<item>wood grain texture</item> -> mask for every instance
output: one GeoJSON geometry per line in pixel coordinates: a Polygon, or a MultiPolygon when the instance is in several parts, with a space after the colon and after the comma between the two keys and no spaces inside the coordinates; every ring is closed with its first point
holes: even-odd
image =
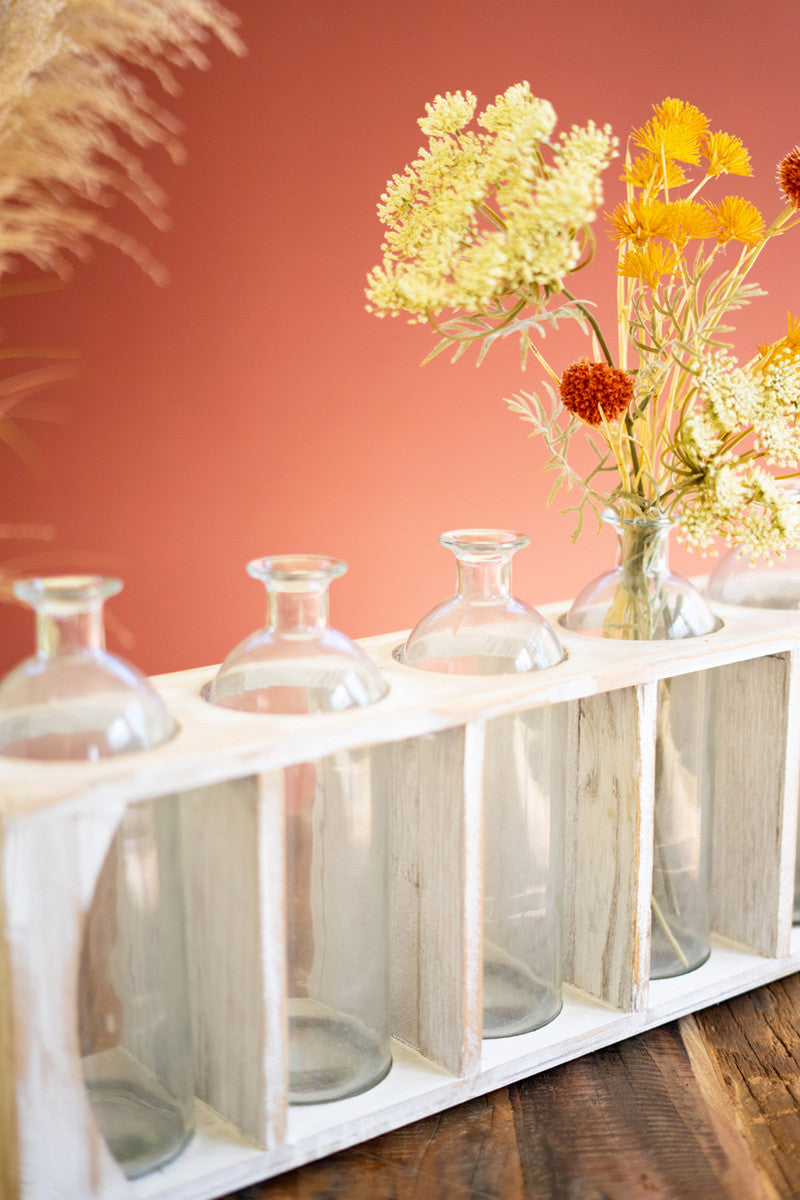
{"type": "Polygon", "coordinates": [[[608,1200],[651,1200],[655,1197],[712,1200],[753,1200],[761,1196],[756,1173],[738,1140],[719,1128],[714,1113],[698,1090],[677,1025],[673,1024],[584,1058],[512,1090],[528,1196],[541,1200],[559,1200],[563,1197],[602,1197],[608,1200]]]}
{"type": "Polygon", "coordinates": [[[783,1200],[795,1200],[800,1194],[800,975],[794,975],[681,1020],[697,1079],[712,1104],[727,1113],[769,1193],[783,1200]]]}
{"type": "Polygon", "coordinates": [[[15,1113],[4,1115],[5,1129],[16,1129],[16,1143],[0,1145],[0,1159],[8,1156],[9,1166],[3,1169],[11,1190],[2,1193],[4,1200],[16,1200],[18,1192],[27,1200],[88,1200],[100,1196],[112,1200],[125,1194],[126,1184],[90,1116],[81,1065],[78,1028],[78,974],[84,921],[105,856],[122,811],[112,804],[103,812],[44,813],[33,820],[4,822],[0,873],[3,895],[4,930],[8,983],[3,999],[6,1051],[3,1071],[10,1069],[15,1088],[15,1113]]]}
{"type": "Polygon", "coordinates": [[[230,1195],[229,1200],[463,1200],[796,1200],[800,1192],[800,975],[791,977],[500,1090],[271,1181],[230,1195]]]}
{"type": "Polygon", "coordinates": [[[722,666],[711,673],[716,754],[713,848],[712,926],[719,933],[767,955],[787,954],[791,927],[797,810],[800,713],[798,709],[798,656],[786,654],[722,666]]]}
{"type": "Polygon", "coordinates": [[[196,1065],[196,1095],[264,1147],[273,1144],[284,1124],[286,1100],[285,1061],[285,995],[283,865],[281,818],[283,799],[280,776],[253,777],[184,793],[181,798],[186,862],[190,985],[196,1065]]]}
{"type": "Polygon", "coordinates": [[[267,1183],[236,1192],[236,1200],[489,1200],[494,1197],[510,1200],[528,1200],[509,1093],[501,1090],[378,1138],[267,1183]]]}
{"type": "MultiPolygon", "coordinates": [[[[559,631],[568,657],[549,670],[506,676],[447,676],[405,668],[393,660],[392,652],[405,636],[399,632],[362,640],[361,645],[374,659],[391,687],[388,695],[377,704],[338,714],[269,717],[231,712],[203,701],[200,688],[214,677],[214,667],[183,671],[153,679],[181,728],[173,740],[143,755],[123,755],[94,764],[65,764],[55,773],[0,759],[0,812],[33,811],[72,798],[143,799],[324,757],[335,750],[412,738],[546,703],[566,701],[677,675],[795,649],[800,645],[800,612],[760,610],[756,622],[749,610],[721,609],[725,627],[704,637],[670,641],[627,643],[559,631]]],[[[564,604],[544,606],[544,612],[557,621],[564,604]]]]}
{"type": "Polygon", "coordinates": [[[653,821],[657,684],[646,684],[588,697],[573,706],[569,759],[572,773],[568,791],[565,916],[565,978],[589,993],[625,1011],[638,1011],[645,1005],[649,968],[650,890],[652,874],[653,821]]]}
{"type": "Polygon", "coordinates": [[[454,1074],[473,1072],[479,1066],[481,1018],[480,958],[481,950],[482,741],[485,729],[479,724],[395,744],[391,749],[392,779],[392,1007],[393,1033],[454,1074]]]}

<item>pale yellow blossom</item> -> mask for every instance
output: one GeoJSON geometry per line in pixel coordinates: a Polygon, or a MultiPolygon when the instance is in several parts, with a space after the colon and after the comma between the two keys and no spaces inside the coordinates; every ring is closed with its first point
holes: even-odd
{"type": "Polygon", "coordinates": [[[603,199],[599,177],[616,151],[609,128],[574,127],[551,146],[547,143],[556,119],[551,104],[532,95],[526,83],[513,86],[476,118],[482,133],[467,129],[476,101],[470,92],[437,97],[420,123],[430,142],[402,174],[392,177],[377,209],[386,229],[382,263],[369,273],[367,283],[368,309],[377,315],[406,313],[421,321],[449,309],[475,314],[493,312],[508,300],[544,301],[579,264],[583,236],[603,199]]]}
{"type": "Polygon", "coordinates": [[[476,97],[470,92],[463,93],[457,92],[453,95],[448,91],[445,96],[438,95],[432,104],[426,103],[426,116],[419,119],[418,123],[423,133],[430,137],[456,133],[465,127],[472,120],[476,104],[476,97]]]}

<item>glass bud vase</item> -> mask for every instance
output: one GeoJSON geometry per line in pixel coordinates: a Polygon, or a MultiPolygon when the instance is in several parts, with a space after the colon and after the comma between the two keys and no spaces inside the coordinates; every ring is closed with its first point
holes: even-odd
{"type": "MultiPolygon", "coordinates": [[[[650,975],[653,980],[682,974],[701,965],[710,954],[711,833],[714,753],[711,714],[713,683],[709,672],[695,672],[662,680],[658,683],[650,975]]],[[[626,640],[676,639],[713,633],[721,624],[698,589],[689,581],[671,572],[667,558],[672,524],[663,517],[648,518],[639,515],[621,519],[609,512],[604,518],[618,533],[618,559],[615,569],[593,581],[578,595],[563,622],[568,629],[593,635],[626,640]]]]}
{"type": "MultiPolygon", "coordinates": [[[[563,705],[545,705],[487,722],[484,773],[483,1037],[492,1038],[510,1036],[539,1028],[557,1016],[562,1004],[562,937],[566,724],[563,705]]],[[[456,555],[457,591],[419,622],[398,654],[399,661],[418,669],[461,675],[514,674],[549,668],[565,658],[557,634],[539,613],[511,594],[511,558],[530,541],[524,534],[493,530],[456,530],[442,535],[439,542],[456,555]]]]}
{"type": "Polygon", "coordinates": [[[171,737],[175,731],[174,721],[152,685],[137,668],[106,650],[103,616],[103,602],[121,590],[121,581],[97,576],[53,576],[19,581],[14,586],[16,596],[35,609],[36,618],[36,652],[7,675],[0,686],[0,753],[10,757],[38,759],[95,760],[123,753],[151,748],[171,737]]]}
{"type": "MultiPolygon", "coordinates": [[[[174,796],[129,805],[111,842],[86,920],[79,968],[78,1022],[83,1074],[94,1119],[125,1174],[132,1179],[163,1165],[178,1154],[192,1135],[194,1116],[192,1062],[178,807],[174,796]]],[[[105,650],[103,601],[120,590],[120,581],[92,576],[59,576],[20,581],[14,591],[36,611],[37,650],[0,683],[0,751],[4,756],[43,761],[92,761],[158,746],[175,733],[174,721],[152,685],[135,667],[105,650]]]]}
{"type": "MultiPolygon", "coordinates": [[[[709,600],[735,606],[784,610],[797,610],[800,606],[800,548],[787,549],[783,558],[770,561],[754,560],[752,551],[746,547],[734,547],[720,558],[709,579],[706,590],[709,600]]],[[[793,922],[800,925],[800,837],[798,837],[795,855],[795,872],[793,914],[793,922]]]]}
{"type": "MultiPolygon", "coordinates": [[[[389,1024],[390,929],[388,921],[389,811],[380,794],[375,757],[369,747],[343,751],[284,770],[286,839],[289,1048],[289,1102],[297,1105],[336,1100],[363,1092],[380,1081],[391,1067],[389,1024]]],[[[328,625],[328,587],[347,568],[341,561],[317,556],[286,556],[254,560],[247,571],[267,587],[268,624],[232,650],[204,694],[210,702],[243,712],[281,715],[326,713],[364,706],[379,700],[389,690],[373,663],[357,644],[328,625]]]]}
{"type": "Polygon", "coordinates": [[[706,593],[711,600],[731,605],[784,610],[800,609],[800,548],[791,548],[785,551],[783,558],[769,561],[754,560],[752,551],[745,547],[736,547],[726,552],[719,560],[708,581],[706,593]]]}
{"type": "Polygon", "coordinates": [[[125,812],[102,869],[85,927],[79,974],[79,1034],[84,1077],[95,1119],[110,1149],[128,1178],[137,1178],[173,1160],[190,1140],[194,1127],[194,1087],[183,886],[179,801],[174,795],[130,805],[125,812]]]}

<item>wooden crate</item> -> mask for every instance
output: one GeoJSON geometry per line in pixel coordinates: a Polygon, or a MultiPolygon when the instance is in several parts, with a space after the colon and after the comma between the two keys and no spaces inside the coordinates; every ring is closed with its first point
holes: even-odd
{"type": "MultiPolygon", "coordinates": [[[[391,657],[402,634],[364,640],[391,687],[388,696],[369,709],[310,717],[243,715],[208,705],[199,693],[215,669],[181,672],[154,680],[181,727],[177,738],[154,751],[89,765],[0,763],[0,1194],[7,1200],[201,1200],[222,1195],[799,969],[800,936],[791,928],[798,776],[800,613],[720,609],[724,628],[702,639],[626,644],[562,632],[568,659],[554,668],[527,676],[475,678],[439,676],[404,668],[391,657]],[[108,846],[126,804],[177,793],[182,797],[196,1043],[197,1133],[172,1165],[134,1182],[126,1182],[93,1124],[84,1089],[77,1040],[77,975],[83,923],[108,846]],[[282,773],[284,767],[360,746],[374,747],[392,804],[393,1068],[382,1083],[360,1096],[327,1105],[287,1108],[282,773]],[[564,1010],[548,1027],[519,1037],[481,1041],[482,746],[486,721],[559,701],[568,705],[571,733],[567,822],[566,983],[564,1010]],[[709,962],[686,976],[650,983],[648,958],[654,786],[656,689],[661,678],[714,670],[720,687],[713,869],[714,941],[709,962]]],[[[544,610],[556,621],[563,605],[544,610]]]]}

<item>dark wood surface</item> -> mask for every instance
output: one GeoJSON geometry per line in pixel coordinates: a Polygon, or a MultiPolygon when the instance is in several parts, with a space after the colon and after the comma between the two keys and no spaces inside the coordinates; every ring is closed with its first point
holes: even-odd
{"type": "Polygon", "coordinates": [[[231,1196],[242,1200],[800,1200],[800,974],[788,978],[582,1058],[231,1196]]]}

